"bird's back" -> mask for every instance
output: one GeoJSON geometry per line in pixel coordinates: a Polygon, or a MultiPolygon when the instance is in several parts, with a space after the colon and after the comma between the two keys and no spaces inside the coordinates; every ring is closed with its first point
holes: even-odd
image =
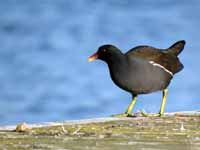
{"type": "Polygon", "coordinates": [[[183,65],[182,64],[179,60],[178,55],[183,50],[185,43],[185,41],[179,41],[177,42],[167,49],[159,49],[149,46],[138,46],[128,51],[125,55],[129,58],[133,58],[135,57],[143,59],[155,64],[157,64],[163,67],[168,70],[174,74],[182,70],[183,69],[183,65]]]}

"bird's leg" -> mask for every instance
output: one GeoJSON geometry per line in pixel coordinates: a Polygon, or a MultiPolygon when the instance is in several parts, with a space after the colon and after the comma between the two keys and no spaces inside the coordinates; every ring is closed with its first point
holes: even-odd
{"type": "Polygon", "coordinates": [[[162,102],[159,114],[161,115],[159,116],[163,116],[164,114],[164,110],[166,102],[167,92],[168,94],[168,89],[164,89],[163,92],[162,102]]]}
{"type": "Polygon", "coordinates": [[[133,108],[136,102],[137,96],[133,96],[132,100],[125,113],[126,114],[131,114],[133,108]]]}
{"type": "Polygon", "coordinates": [[[137,96],[138,95],[133,95],[133,96],[132,100],[127,109],[125,113],[121,114],[113,115],[111,116],[118,117],[124,117],[133,116],[131,113],[134,106],[136,102],[137,96]]]}
{"type": "Polygon", "coordinates": [[[143,116],[148,116],[146,117],[151,116],[163,116],[164,114],[164,110],[166,102],[167,92],[168,94],[168,89],[164,89],[163,92],[162,101],[159,113],[157,114],[147,114],[147,113],[143,111],[141,112],[143,116]]]}

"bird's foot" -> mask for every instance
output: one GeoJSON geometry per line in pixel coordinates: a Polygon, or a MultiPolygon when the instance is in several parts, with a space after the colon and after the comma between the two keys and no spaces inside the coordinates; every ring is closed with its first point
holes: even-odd
{"type": "Polygon", "coordinates": [[[141,114],[142,116],[147,117],[160,117],[164,116],[164,114],[160,112],[156,114],[151,114],[147,113],[143,110],[142,109],[141,114]]]}
{"type": "Polygon", "coordinates": [[[134,114],[126,113],[121,113],[123,114],[117,114],[111,116],[113,117],[134,117],[134,114]]]}

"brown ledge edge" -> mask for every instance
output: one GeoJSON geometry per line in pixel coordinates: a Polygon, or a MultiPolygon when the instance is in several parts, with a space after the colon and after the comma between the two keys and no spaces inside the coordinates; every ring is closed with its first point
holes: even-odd
{"type": "MultiPolygon", "coordinates": [[[[160,118],[173,117],[200,117],[200,110],[196,110],[198,111],[189,111],[171,112],[165,113],[163,117],[142,117],[140,113],[137,113],[136,117],[109,117],[95,118],[87,119],[75,120],[71,120],[55,122],[48,122],[38,123],[28,124],[28,127],[31,128],[38,128],[45,127],[69,125],[79,125],[95,123],[102,123],[116,121],[124,121],[133,120],[131,121],[138,120],[146,120],[152,118],[150,119],[156,118],[160,118]]],[[[7,125],[5,126],[0,126],[0,132],[3,131],[11,131],[15,130],[17,125],[7,125]]],[[[23,124],[22,122],[21,124],[23,124]]]]}

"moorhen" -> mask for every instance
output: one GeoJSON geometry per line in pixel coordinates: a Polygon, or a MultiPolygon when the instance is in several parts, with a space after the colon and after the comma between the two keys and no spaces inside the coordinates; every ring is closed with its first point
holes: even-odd
{"type": "Polygon", "coordinates": [[[120,50],[120,49],[115,46],[111,45],[104,45],[99,47],[97,52],[88,58],[89,63],[90,62],[96,59],[99,59],[106,62],[109,68],[111,78],[116,85],[126,91],[130,92],[132,95],[132,100],[126,112],[123,114],[116,115],[119,116],[132,116],[131,113],[136,101],[137,95],[151,93],[157,91],[163,91],[162,103],[158,114],[149,114],[142,112],[142,116],[162,116],[164,113],[164,109],[166,101],[167,92],[168,92],[167,88],[170,82],[174,75],[183,69],[183,65],[179,60],[178,56],[184,48],[185,42],[186,41],[182,40],[177,42],[170,47],[166,49],[160,49],[145,45],[134,47],[124,54],[120,50]]]}

